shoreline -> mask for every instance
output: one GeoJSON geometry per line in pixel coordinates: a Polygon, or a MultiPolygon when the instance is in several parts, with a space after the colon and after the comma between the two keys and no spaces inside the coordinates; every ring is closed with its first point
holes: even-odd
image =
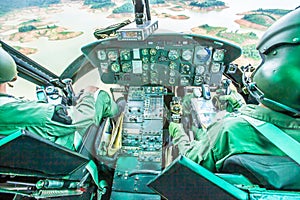
{"type": "MultiPolygon", "coordinates": [[[[26,14],[20,16],[16,13],[20,13],[20,10],[16,11],[12,12],[0,17],[0,22],[2,22],[2,26],[0,28],[0,33],[1,39],[14,42],[26,43],[31,42],[42,37],[46,37],[49,41],[54,40],[65,40],[78,37],[85,32],[79,31],[75,32],[63,27],[59,26],[55,28],[49,28],[52,24],[52,27],[56,22],[47,21],[47,20],[51,14],[55,13],[64,12],[64,6],[75,7],[79,9],[85,10],[88,12],[95,13],[99,12],[104,11],[110,12],[110,9],[92,9],[85,5],[80,2],[70,2],[64,5],[59,4],[52,5],[46,8],[33,7],[24,9],[20,9],[26,14]],[[29,31],[27,32],[18,32],[18,28],[23,24],[28,25],[32,25],[38,28],[35,30],[29,31]],[[25,24],[29,21],[37,18],[37,22],[25,24]]],[[[152,15],[161,18],[168,18],[176,20],[186,20],[191,18],[184,14],[180,14],[176,15],[165,12],[159,13],[155,8],[166,8],[172,11],[177,12],[181,12],[185,10],[189,10],[202,12],[217,11],[229,8],[228,6],[214,6],[207,8],[202,8],[181,4],[166,3],[166,4],[153,5],[152,15]]],[[[234,21],[242,27],[251,28],[261,30],[265,30],[265,27],[245,20],[240,19],[234,21]]],[[[117,14],[111,13],[105,18],[115,18],[134,17],[134,13],[123,13],[117,14]]],[[[30,48],[22,47],[22,50],[26,55],[35,53],[39,50],[34,50],[30,48]]],[[[190,27],[193,32],[201,32],[201,30],[194,30],[198,27],[190,27]]],[[[209,33],[210,36],[214,33],[209,33]]]]}

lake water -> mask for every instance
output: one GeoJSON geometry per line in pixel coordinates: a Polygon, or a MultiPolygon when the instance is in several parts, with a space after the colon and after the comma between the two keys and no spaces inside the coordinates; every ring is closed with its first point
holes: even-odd
{"type": "MultiPolygon", "coordinates": [[[[81,54],[80,48],[85,45],[96,40],[93,35],[93,33],[96,28],[103,27],[122,21],[129,18],[114,19],[106,17],[110,14],[109,12],[95,13],[89,12],[85,9],[81,9],[78,4],[69,4],[63,6],[63,11],[61,12],[52,14],[48,21],[53,21],[57,25],[65,27],[73,31],[80,31],[85,32],[81,36],[67,40],[57,41],[50,41],[46,38],[41,38],[31,42],[25,43],[14,42],[9,44],[27,47],[37,48],[38,52],[29,56],[29,57],[51,70],[58,75],[62,73],[65,68],[76,58],[81,54]]],[[[260,8],[270,9],[272,8],[293,9],[300,5],[300,0],[223,0],[229,8],[219,11],[201,12],[188,10],[176,12],[169,9],[171,7],[162,7],[156,9],[158,13],[169,13],[173,15],[183,14],[191,17],[187,20],[176,20],[168,18],[163,19],[159,18],[159,28],[173,32],[190,32],[191,28],[204,24],[208,24],[212,26],[222,26],[234,31],[239,30],[241,31],[239,25],[233,21],[242,17],[236,14],[239,13],[260,8]]],[[[15,83],[18,96],[24,96],[31,98],[35,96],[35,90],[33,86],[23,81],[20,80],[15,83]]],[[[248,29],[247,31],[255,31],[259,36],[263,33],[260,31],[248,29]]]]}

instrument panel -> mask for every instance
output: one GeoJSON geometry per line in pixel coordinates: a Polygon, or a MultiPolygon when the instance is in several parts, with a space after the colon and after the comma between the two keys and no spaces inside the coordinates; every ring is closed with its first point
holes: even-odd
{"type": "Polygon", "coordinates": [[[219,84],[226,65],[227,65],[233,60],[240,56],[241,52],[240,48],[231,44],[211,38],[198,35],[176,34],[154,34],[144,41],[119,41],[115,38],[98,41],[82,48],[83,52],[93,65],[98,68],[103,82],[107,84],[114,84],[135,86],[146,85],[183,86],[199,86],[203,84],[215,85],[219,84]]]}

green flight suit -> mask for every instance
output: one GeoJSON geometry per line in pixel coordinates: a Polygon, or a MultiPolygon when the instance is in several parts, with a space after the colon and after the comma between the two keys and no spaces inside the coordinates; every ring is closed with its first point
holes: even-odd
{"type": "Polygon", "coordinates": [[[241,114],[274,124],[300,143],[300,118],[294,118],[288,115],[274,111],[268,108],[255,105],[245,105],[240,108],[238,113],[231,113],[223,119],[211,125],[206,132],[201,130],[197,130],[200,139],[190,142],[182,127],[182,124],[171,123],[169,127],[169,131],[173,139],[174,144],[178,146],[179,152],[199,164],[212,171],[219,171],[222,167],[224,160],[234,154],[248,153],[253,154],[276,155],[281,156],[285,154],[260,133],[245,120],[239,116],[241,114]]]}
{"type": "Polygon", "coordinates": [[[41,102],[18,99],[5,94],[0,94],[0,135],[8,135],[22,129],[27,130],[51,141],[66,147],[70,149],[74,150],[74,136],[76,130],[82,137],[87,129],[92,123],[99,124],[102,118],[113,116],[117,111],[115,108],[115,104],[111,99],[108,93],[104,91],[100,91],[95,102],[94,94],[85,92],[79,100],[76,106],[72,107],[68,107],[67,111],[72,120],[71,124],[64,123],[52,120],[55,110],[55,105],[41,102]]]}

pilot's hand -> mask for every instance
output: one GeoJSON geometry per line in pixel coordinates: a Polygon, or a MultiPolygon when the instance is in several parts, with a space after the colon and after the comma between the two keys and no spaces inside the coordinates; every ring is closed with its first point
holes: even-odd
{"type": "Polygon", "coordinates": [[[183,128],[183,125],[180,123],[171,122],[169,125],[169,132],[170,136],[174,138],[175,137],[180,134],[184,133],[185,132],[183,128]]]}
{"type": "Polygon", "coordinates": [[[243,105],[246,104],[244,99],[243,99],[242,95],[240,95],[237,91],[233,90],[231,90],[230,94],[226,95],[215,96],[215,98],[213,101],[216,108],[217,106],[217,109],[222,110],[227,109],[225,110],[229,112],[233,112],[235,111],[243,105]]]}

